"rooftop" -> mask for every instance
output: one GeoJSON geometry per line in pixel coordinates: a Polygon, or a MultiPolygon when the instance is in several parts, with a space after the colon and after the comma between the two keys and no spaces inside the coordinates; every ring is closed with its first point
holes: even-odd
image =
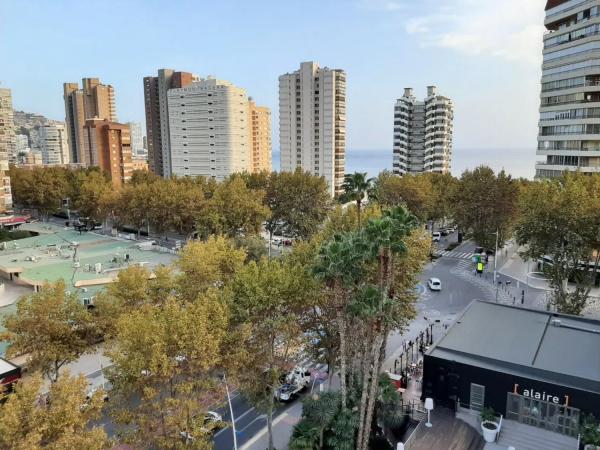
{"type": "Polygon", "coordinates": [[[585,318],[480,301],[473,301],[442,338],[426,354],[430,356],[535,379],[600,393],[600,321],[585,318]]]}

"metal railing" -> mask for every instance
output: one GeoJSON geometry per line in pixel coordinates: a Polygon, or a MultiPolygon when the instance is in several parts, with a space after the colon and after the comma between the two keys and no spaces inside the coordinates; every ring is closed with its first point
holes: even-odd
{"type": "Polygon", "coordinates": [[[416,439],[416,437],[423,423],[421,420],[413,430],[407,439],[404,443],[404,449],[406,450],[410,450],[412,447],[416,439]]]}

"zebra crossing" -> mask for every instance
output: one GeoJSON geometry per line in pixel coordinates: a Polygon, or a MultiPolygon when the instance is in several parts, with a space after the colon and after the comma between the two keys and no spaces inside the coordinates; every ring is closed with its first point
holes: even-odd
{"type": "Polygon", "coordinates": [[[451,251],[441,250],[437,250],[433,252],[434,256],[445,257],[467,260],[471,260],[471,259],[473,255],[471,252],[451,251]]]}
{"type": "Polygon", "coordinates": [[[327,364],[319,362],[316,362],[314,356],[304,352],[300,352],[296,357],[296,364],[301,367],[303,367],[309,370],[313,370],[317,372],[324,372],[327,368],[327,364]]]}

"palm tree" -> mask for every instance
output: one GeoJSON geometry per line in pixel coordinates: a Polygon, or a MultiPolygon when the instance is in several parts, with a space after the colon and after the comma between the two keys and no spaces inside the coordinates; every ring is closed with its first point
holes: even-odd
{"type": "Polygon", "coordinates": [[[314,450],[319,440],[319,427],[311,421],[307,419],[303,419],[296,425],[294,427],[288,447],[291,450],[314,450]]]}
{"type": "Polygon", "coordinates": [[[324,432],[330,425],[336,414],[338,413],[340,404],[340,394],[337,392],[327,392],[320,395],[315,395],[306,397],[303,403],[303,414],[306,419],[315,424],[319,430],[318,448],[322,450],[324,442],[324,432]]]}
{"type": "Polygon", "coordinates": [[[340,385],[342,410],[346,409],[347,397],[346,374],[347,374],[346,355],[346,312],[348,289],[360,278],[364,253],[362,241],[357,233],[345,233],[336,236],[321,247],[317,260],[313,267],[313,272],[317,278],[325,282],[327,287],[332,291],[334,298],[334,305],[336,312],[336,320],[340,337],[339,357],[340,361],[340,385]]]}
{"type": "Polygon", "coordinates": [[[374,178],[367,178],[367,173],[356,172],[352,174],[346,174],[342,186],[344,191],[343,198],[349,201],[356,201],[357,209],[358,228],[361,228],[361,210],[362,204],[366,197],[373,188],[374,178]]]}

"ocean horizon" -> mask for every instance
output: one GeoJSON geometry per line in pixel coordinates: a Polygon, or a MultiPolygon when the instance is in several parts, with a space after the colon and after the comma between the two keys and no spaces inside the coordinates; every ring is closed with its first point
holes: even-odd
{"type": "MultiPolygon", "coordinates": [[[[516,178],[520,177],[532,179],[535,174],[535,164],[536,158],[535,149],[513,148],[496,149],[492,148],[481,149],[473,148],[455,148],[453,152],[451,168],[452,175],[459,177],[465,170],[474,168],[481,165],[487,165],[497,172],[503,169],[509,174],[516,178]]],[[[347,149],[346,154],[346,173],[361,172],[367,172],[370,177],[374,177],[384,170],[393,170],[393,155],[392,150],[378,149],[367,150],[363,149],[347,149]]],[[[280,170],[280,152],[274,150],[272,157],[274,170],[280,170]]]]}

